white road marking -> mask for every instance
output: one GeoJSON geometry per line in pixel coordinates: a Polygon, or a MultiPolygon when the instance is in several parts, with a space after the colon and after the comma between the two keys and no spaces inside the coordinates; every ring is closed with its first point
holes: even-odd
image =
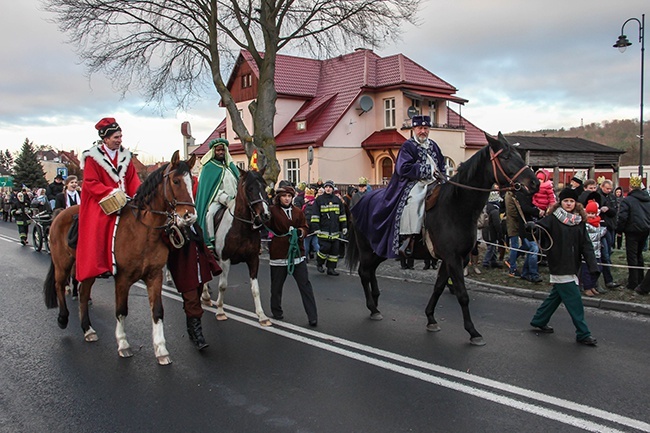
{"type": "MultiPolygon", "coordinates": [[[[646,422],[578,403],[460,371],[372,347],[313,330],[283,322],[274,322],[274,327],[264,327],[260,326],[254,313],[231,306],[224,306],[231,313],[229,317],[234,320],[293,340],[397,373],[523,411],[588,431],[597,432],[623,432],[608,425],[592,421],[594,417],[610,423],[614,423],[643,432],[650,432],[650,424],[646,422]],[[525,402],[499,392],[521,397],[541,404],[525,402]],[[567,410],[579,414],[578,416],[570,415],[567,410]],[[556,406],[556,410],[544,406],[556,406]],[[456,380],[440,377],[444,375],[456,380]]],[[[163,296],[180,301],[183,300],[173,287],[164,286],[163,296]]],[[[208,311],[215,312],[216,308],[204,307],[208,311]]],[[[143,283],[135,283],[140,287],[145,288],[143,283]]]]}

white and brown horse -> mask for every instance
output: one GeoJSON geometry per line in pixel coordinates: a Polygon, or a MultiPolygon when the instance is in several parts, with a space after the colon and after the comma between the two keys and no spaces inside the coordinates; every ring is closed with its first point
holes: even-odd
{"type": "MultiPolygon", "coordinates": [[[[224,297],[228,284],[228,276],[231,264],[246,263],[248,267],[252,293],[259,322],[262,326],[270,326],[271,322],[264,312],[261,304],[258,277],[259,259],[261,240],[260,230],[263,225],[270,220],[270,212],[266,197],[266,184],[263,178],[263,172],[241,170],[235,198],[224,212],[220,222],[215,221],[215,252],[219,259],[219,263],[223,271],[219,277],[219,293],[216,303],[217,311],[216,316],[217,320],[226,320],[227,316],[224,310],[224,297]]],[[[202,300],[204,304],[211,305],[212,301],[206,284],[203,289],[202,300]]]]}

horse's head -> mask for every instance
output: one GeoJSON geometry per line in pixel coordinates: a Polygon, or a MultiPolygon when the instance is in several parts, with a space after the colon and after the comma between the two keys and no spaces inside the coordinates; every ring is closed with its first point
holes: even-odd
{"type": "Polygon", "coordinates": [[[180,227],[189,226],[193,224],[197,218],[192,191],[192,182],[191,171],[196,159],[194,154],[188,161],[181,161],[177,150],[173,155],[171,161],[168,165],[163,174],[163,183],[164,196],[174,220],[174,223],[180,227]]]}
{"type": "Polygon", "coordinates": [[[265,168],[260,171],[249,170],[251,171],[240,170],[240,177],[238,187],[238,198],[243,198],[246,202],[254,227],[260,227],[270,220],[270,215],[269,206],[267,201],[266,186],[263,176],[265,168]]]}
{"type": "Polygon", "coordinates": [[[532,194],[538,191],[540,184],[533,171],[530,169],[514,146],[509,143],[500,131],[497,139],[487,134],[486,133],[490,155],[491,164],[495,182],[502,188],[512,188],[516,190],[523,188],[529,193],[532,194]]]}

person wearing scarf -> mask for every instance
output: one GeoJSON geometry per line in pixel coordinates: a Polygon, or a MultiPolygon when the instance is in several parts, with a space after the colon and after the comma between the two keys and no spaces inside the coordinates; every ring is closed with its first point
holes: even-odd
{"type": "Polygon", "coordinates": [[[600,274],[593,247],[588,237],[585,223],[587,216],[582,205],[578,202],[578,195],[574,189],[566,188],[560,193],[559,202],[548,209],[547,216],[535,223],[542,228],[541,234],[551,238],[541,240],[541,246],[551,244],[547,252],[550,275],[550,282],[554,285],[548,296],[539,307],[530,323],[538,332],[551,334],[555,330],[548,324],[552,316],[561,303],[564,303],[576,329],[576,341],[581,344],[592,346],[597,346],[597,341],[591,334],[584,317],[584,308],[578,282],[577,275],[581,267],[581,261],[583,257],[591,274],[600,274]]]}
{"type": "Polygon", "coordinates": [[[268,227],[273,234],[269,248],[271,283],[271,296],[270,301],[273,318],[277,320],[284,320],[284,314],[281,304],[284,284],[288,274],[292,275],[300,292],[303,305],[308,318],[309,325],[313,327],[317,326],[317,308],[312,286],[308,276],[303,239],[307,236],[308,228],[305,216],[301,209],[291,203],[296,193],[288,181],[281,181],[274,197],[274,203],[270,208],[271,218],[268,227]]]}
{"type": "Polygon", "coordinates": [[[83,171],[83,200],[80,205],[79,214],[79,228],[76,261],[76,280],[81,281],[95,277],[107,277],[117,272],[112,253],[114,237],[119,219],[119,212],[108,215],[100,208],[99,201],[120,189],[129,197],[133,197],[141,183],[132,161],[132,153],[122,146],[122,131],[114,118],[103,118],[95,126],[101,139],[99,143],[82,153],[81,164],[83,171]]]}
{"type": "Polygon", "coordinates": [[[78,180],[77,176],[71,175],[66,178],[64,183],[65,187],[63,192],[57,194],[55,203],[55,209],[65,209],[74,205],[81,205],[81,197],[77,189],[78,185],[78,180]]]}

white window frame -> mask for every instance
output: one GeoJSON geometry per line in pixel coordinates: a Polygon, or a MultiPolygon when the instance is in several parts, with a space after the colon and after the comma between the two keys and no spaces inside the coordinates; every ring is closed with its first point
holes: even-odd
{"type": "Polygon", "coordinates": [[[436,118],[436,111],[437,105],[436,101],[432,100],[431,99],[428,103],[429,109],[428,108],[430,118],[433,125],[437,123],[436,118]]]}
{"type": "Polygon", "coordinates": [[[237,161],[236,164],[237,168],[241,170],[246,170],[246,162],[242,161],[237,161]]]}
{"type": "Polygon", "coordinates": [[[284,179],[289,181],[296,185],[300,182],[300,160],[297,158],[287,159],[283,160],[284,171],[285,173],[284,179]]]}
{"type": "Polygon", "coordinates": [[[387,98],[383,100],[384,112],[384,125],[385,129],[396,128],[396,102],[395,98],[387,98]]]}

